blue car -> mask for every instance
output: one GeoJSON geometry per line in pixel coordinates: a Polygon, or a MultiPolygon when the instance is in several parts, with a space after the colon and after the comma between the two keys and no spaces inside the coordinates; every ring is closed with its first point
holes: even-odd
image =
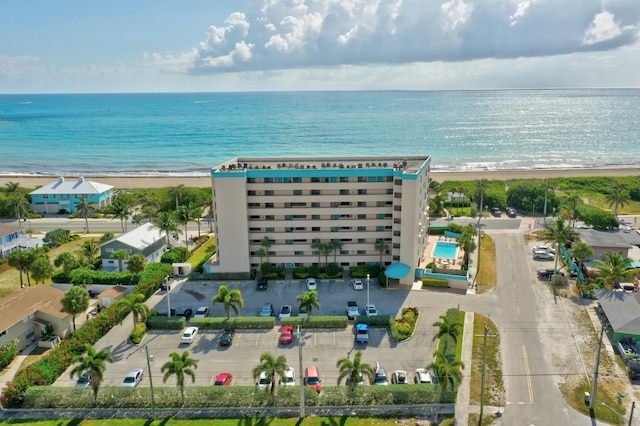
{"type": "Polygon", "coordinates": [[[369,338],[368,333],[368,325],[366,324],[357,324],[356,327],[356,342],[359,343],[368,343],[369,338]]]}

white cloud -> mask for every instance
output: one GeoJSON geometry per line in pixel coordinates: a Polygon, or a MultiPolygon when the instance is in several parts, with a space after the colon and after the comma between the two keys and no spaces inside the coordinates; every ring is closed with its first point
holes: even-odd
{"type": "Polygon", "coordinates": [[[615,23],[614,16],[608,12],[603,12],[596,15],[586,32],[583,38],[583,43],[589,45],[613,39],[621,35],[622,31],[616,21],[615,23]]]}

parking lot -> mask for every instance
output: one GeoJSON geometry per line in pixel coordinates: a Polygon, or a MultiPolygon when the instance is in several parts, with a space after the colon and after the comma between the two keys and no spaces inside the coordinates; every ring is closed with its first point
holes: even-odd
{"type": "MultiPolygon", "coordinates": [[[[269,352],[275,356],[284,355],[299,378],[300,371],[298,335],[290,345],[279,344],[280,328],[278,320],[274,329],[266,331],[237,330],[231,346],[219,346],[219,339],[222,332],[217,330],[201,330],[191,345],[180,344],[181,331],[150,331],[140,347],[126,341],[133,323],[129,316],[121,325],[117,326],[95,345],[96,349],[107,349],[114,357],[114,363],[107,365],[103,386],[119,386],[128,371],[143,367],[145,376],[140,385],[149,387],[149,376],[145,348],[146,343],[151,365],[151,373],[154,386],[162,385],[161,366],[168,361],[170,352],[189,351],[191,357],[199,361],[194,385],[203,386],[212,385],[217,374],[228,371],[234,375],[233,385],[254,385],[251,373],[263,352],[269,352]]],[[[418,331],[408,342],[392,343],[387,328],[370,328],[368,344],[355,343],[352,322],[346,330],[309,330],[303,332],[303,368],[309,365],[317,366],[324,384],[331,386],[336,384],[338,373],[336,363],[339,358],[348,357],[352,359],[357,350],[363,350],[363,361],[372,365],[376,362],[385,367],[389,375],[395,370],[406,370],[411,377],[416,368],[423,367],[432,360],[432,353],[436,344],[432,339],[437,330],[432,325],[444,311],[441,307],[432,311],[422,308],[418,331]]],[[[208,306],[211,310],[211,316],[220,317],[225,315],[222,305],[212,306],[211,301],[223,284],[232,289],[241,289],[245,305],[239,315],[256,316],[265,302],[273,303],[276,313],[283,304],[293,305],[295,315],[297,306],[296,297],[306,291],[304,280],[288,282],[270,282],[267,291],[256,291],[255,282],[175,282],[169,295],[171,308],[190,307],[195,311],[199,306],[208,306]]],[[[362,312],[367,301],[366,280],[363,290],[355,291],[349,282],[322,280],[317,284],[321,309],[313,311],[313,315],[346,315],[347,300],[356,300],[362,312]]],[[[369,298],[382,314],[397,316],[403,306],[421,306],[428,292],[380,289],[372,280],[369,289],[369,298]]],[[[167,291],[159,291],[147,301],[150,307],[159,310],[168,306],[167,291]]],[[[76,383],[66,372],[55,385],[72,386],[76,383]]],[[[170,378],[166,385],[175,386],[175,378],[170,378]]]]}

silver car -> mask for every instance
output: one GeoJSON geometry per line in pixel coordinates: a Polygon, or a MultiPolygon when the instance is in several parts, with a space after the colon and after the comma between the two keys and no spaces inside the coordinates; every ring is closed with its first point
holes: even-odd
{"type": "Polygon", "coordinates": [[[126,387],[135,387],[142,381],[143,375],[143,369],[133,369],[127,374],[122,383],[121,386],[126,387]]]}

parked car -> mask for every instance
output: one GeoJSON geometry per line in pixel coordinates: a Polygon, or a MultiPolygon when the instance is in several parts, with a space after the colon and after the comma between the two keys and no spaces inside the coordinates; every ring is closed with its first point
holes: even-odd
{"type": "Polygon", "coordinates": [[[306,279],[306,284],[307,290],[317,290],[317,283],[315,278],[311,278],[311,277],[306,279]]]}
{"type": "Polygon", "coordinates": [[[194,316],[192,317],[195,318],[204,318],[209,316],[210,315],[210,311],[208,307],[206,307],[202,306],[204,307],[199,307],[196,311],[194,316]]]}
{"type": "Polygon", "coordinates": [[[281,321],[282,319],[291,317],[292,312],[292,308],[291,305],[282,305],[278,316],[278,317],[281,321]]]}
{"type": "Polygon", "coordinates": [[[415,370],[414,383],[418,384],[431,383],[432,383],[432,378],[430,373],[424,368],[419,368],[415,370]]]}
{"type": "Polygon", "coordinates": [[[263,317],[275,316],[274,315],[274,308],[272,304],[270,303],[265,303],[262,308],[260,312],[260,316],[263,317]]]}
{"type": "Polygon", "coordinates": [[[285,370],[284,379],[280,380],[279,384],[285,386],[294,386],[296,385],[296,381],[295,370],[291,367],[290,367],[285,370]]]}
{"type": "MultiPolygon", "coordinates": [[[[545,281],[550,280],[554,273],[554,269],[550,269],[538,270],[537,274],[538,278],[539,279],[545,281]]],[[[563,271],[557,270],[555,275],[561,276],[565,276],[564,272],[563,271]]]]}
{"type": "Polygon", "coordinates": [[[506,210],[506,212],[507,216],[512,217],[512,218],[517,216],[517,213],[515,209],[511,207],[507,207],[506,210]]]}
{"type": "MultiPolygon", "coordinates": [[[[168,316],[169,310],[166,306],[165,308],[162,308],[158,313],[159,316],[168,316]]],[[[171,316],[176,316],[176,310],[173,308],[171,308],[171,316]]]]}
{"type": "Polygon", "coordinates": [[[192,308],[186,307],[181,307],[176,310],[176,316],[178,316],[185,317],[187,321],[188,320],[192,317],[193,313],[193,312],[192,308]]]}
{"type": "Polygon", "coordinates": [[[219,345],[222,346],[229,346],[232,344],[235,333],[236,332],[232,329],[226,328],[228,329],[224,329],[219,341],[219,345]]]}
{"type": "Polygon", "coordinates": [[[409,384],[407,372],[403,370],[397,370],[392,373],[392,375],[391,380],[392,384],[409,384]]]}
{"type": "Polygon", "coordinates": [[[502,213],[498,207],[492,207],[490,211],[492,215],[496,217],[500,217],[502,214],[502,213]]]}
{"type": "Polygon", "coordinates": [[[261,389],[265,389],[271,383],[269,377],[268,379],[267,375],[265,371],[261,372],[258,379],[256,383],[256,386],[261,389]]]}
{"type": "Polygon", "coordinates": [[[535,251],[533,254],[533,259],[536,260],[554,260],[554,255],[549,252],[545,251],[535,251]]]}
{"type": "Polygon", "coordinates": [[[319,372],[317,366],[308,366],[305,371],[305,385],[314,387],[317,393],[320,393],[321,389],[321,382],[319,372]]]}
{"type": "Polygon", "coordinates": [[[256,280],[256,290],[258,291],[262,291],[267,290],[268,286],[268,282],[267,278],[261,277],[256,280]]]}
{"type": "Polygon", "coordinates": [[[385,386],[389,384],[388,379],[385,368],[381,366],[380,365],[377,369],[374,379],[374,385],[383,385],[385,386]]]}
{"type": "Polygon", "coordinates": [[[138,385],[142,380],[143,376],[143,369],[133,369],[126,375],[121,385],[121,386],[126,387],[134,387],[138,385]]]}
{"type": "Polygon", "coordinates": [[[75,385],[77,387],[87,387],[89,386],[91,382],[91,378],[90,373],[85,371],[85,372],[81,374],[77,381],[75,385]]]}
{"type": "Polygon", "coordinates": [[[365,309],[367,317],[368,316],[376,316],[380,314],[374,304],[368,304],[370,305],[366,305],[365,309]]]}
{"type": "Polygon", "coordinates": [[[356,342],[359,343],[368,343],[369,339],[368,330],[368,325],[363,323],[359,324],[357,324],[355,328],[356,332],[356,342]]]}
{"type": "Polygon", "coordinates": [[[182,344],[189,344],[193,343],[194,340],[198,333],[198,327],[187,327],[183,332],[180,342],[182,344]]]}
{"type": "Polygon", "coordinates": [[[293,339],[293,331],[294,327],[290,325],[287,325],[282,327],[281,336],[280,334],[279,342],[282,344],[288,344],[292,343],[293,339]]]}
{"type": "MultiPolygon", "coordinates": [[[[359,375],[357,384],[360,385],[366,385],[365,379],[363,375],[359,375]]],[[[345,381],[345,384],[347,387],[351,386],[351,376],[348,376],[345,381]]]]}
{"type": "Polygon", "coordinates": [[[547,246],[541,245],[543,246],[537,246],[533,247],[532,252],[532,254],[536,252],[537,251],[553,252],[555,255],[555,250],[547,246]]]}
{"type": "Polygon", "coordinates": [[[216,376],[216,378],[214,382],[214,386],[231,386],[233,379],[233,375],[230,373],[224,372],[226,373],[220,373],[220,374],[216,376]]]}
{"type": "Polygon", "coordinates": [[[352,284],[354,290],[363,290],[364,287],[363,284],[362,280],[358,278],[351,280],[352,284]]]}
{"type": "Polygon", "coordinates": [[[358,316],[360,315],[359,307],[358,306],[356,301],[348,301],[347,304],[347,315],[348,319],[354,319],[358,316]]]}
{"type": "Polygon", "coordinates": [[[298,311],[298,317],[303,318],[308,318],[308,313],[305,308],[299,308],[298,311]]]}

